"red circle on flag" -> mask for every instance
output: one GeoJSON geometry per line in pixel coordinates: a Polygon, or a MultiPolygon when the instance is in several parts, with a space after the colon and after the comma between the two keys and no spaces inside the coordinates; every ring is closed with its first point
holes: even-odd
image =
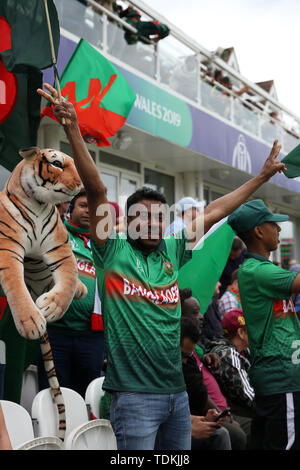
{"type": "Polygon", "coordinates": [[[3,64],[0,58],[0,125],[6,120],[13,109],[16,101],[17,93],[17,82],[15,74],[7,71],[3,64]]]}

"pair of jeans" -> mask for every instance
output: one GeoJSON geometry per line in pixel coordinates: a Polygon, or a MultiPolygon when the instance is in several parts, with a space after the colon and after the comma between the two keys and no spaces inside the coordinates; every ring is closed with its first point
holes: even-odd
{"type": "MultiPolygon", "coordinates": [[[[104,359],[104,334],[100,331],[96,332],[92,331],[85,334],[73,336],[66,334],[48,326],[48,334],[53,355],[54,363],[56,372],[60,386],[73,389],[77,392],[84,398],[86,389],[90,382],[96,378],[100,377],[104,359]]],[[[48,381],[41,353],[38,360],[38,373],[39,391],[49,387],[48,381]]]]}
{"type": "Polygon", "coordinates": [[[118,450],[191,450],[191,423],[188,396],[186,392],[182,392],[175,394],[155,394],[139,393],[113,392],[110,417],[112,426],[117,439],[118,450]]]}

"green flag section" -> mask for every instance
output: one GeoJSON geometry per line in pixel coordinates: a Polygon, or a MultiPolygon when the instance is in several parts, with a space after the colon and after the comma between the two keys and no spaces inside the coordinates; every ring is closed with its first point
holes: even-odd
{"type": "Polygon", "coordinates": [[[281,160],[282,163],[284,163],[287,169],[284,173],[288,178],[294,178],[300,176],[300,145],[298,145],[281,160]]]}
{"type": "Polygon", "coordinates": [[[20,148],[26,148],[36,146],[37,142],[37,134],[40,122],[40,97],[36,92],[37,88],[42,87],[42,72],[32,69],[26,73],[13,74],[5,71],[5,79],[3,73],[4,67],[0,59],[0,77],[3,78],[4,88],[3,96],[5,101],[5,105],[0,106],[0,164],[9,170],[12,171],[21,159],[18,152],[20,148]],[[10,94],[9,90],[13,90],[13,94],[10,94]]]}
{"type": "MultiPolygon", "coordinates": [[[[0,5],[0,51],[5,68],[10,72],[25,72],[28,66],[33,67],[40,70],[51,66],[52,62],[49,36],[45,8],[43,0],[1,0],[0,5]],[[10,35],[10,40],[8,41],[8,33],[7,29],[9,29],[10,35]]],[[[59,45],[60,33],[57,12],[53,0],[47,0],[55,52],[57,53],[59,45]]]]}
{"type": "MultiPolygon", "coordinates": [[[[81,39],[71,57],[60,79],[61,93],[70,102],[72,102],[75,108],[81,132],[84,138],[88,142],[94,142],[99,146],[109,146],[110,143],[107,138],[115,135],[118,130],[123,126],[128,116],[136,98],[135,94],[130,87],[125,79],[109,60],[108,60],[85,41],[81,39]]],[[[42,111],[42,116],[48,116],[55,119],[52,106],[46,106],[42,111]]]]}
{"type": "MultiPolygon", "coordinates": [[[[42,86],[42,74],[39,70],[51,66],[51,52],[44,4],[43,0],[1,0],[0,5],[0,164],[11,171],[21,159],[18,153],[19,149],[37,145],[37,133],[40,122],[40,107],[41,99],[35,90],[42,86]]],[[[48,6],[52,29],[55,48],[57,53],[60,35],[56,9],[52,0],[48,0],[48,6]]]]}
{"type": "Polygon", "coordinates": [[[23,375],[24,372],[29,365],[35,363],[40,350],[40,344],[39,340],[27,340],[20,336],[15,327],[12,315],[6,301],[6,297],[0,297],[0,340],[5,342],[6,362],[4,366],[4,373],[2,378],[4,378],[3,383],[0,382],[0,392],[4,394],[0,398],[18,403],[20,403],[21,398],[23,375]]]}
{"type": "Polygon", "coordinates": [[[187,263],[180,270],[178,279],[179,289],[191,288],[194,296],[199,301],[201,313],[204,314],[209,306],[217,282],[220,278],[226,264],[231,248],[233,240],[235,234],[231,227],[227,224],[227,217],[213,226],[199,242],[193,251],[193,255],[192,260],[187,263]]]}

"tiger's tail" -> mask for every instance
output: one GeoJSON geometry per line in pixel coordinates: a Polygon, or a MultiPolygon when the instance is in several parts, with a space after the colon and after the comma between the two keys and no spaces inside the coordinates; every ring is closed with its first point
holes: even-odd
{"type": "Polygon", "coordinates": [[[64,442],[66,427],[66,419],[65,406],[63,397],[57,377],[54,364],[53,356],[49,339],[47,331],[40,338],[40,345],[45,368],[47,376],[53,399],[57,407],[58,411],[59,420],[58,437],[64,442]]]}

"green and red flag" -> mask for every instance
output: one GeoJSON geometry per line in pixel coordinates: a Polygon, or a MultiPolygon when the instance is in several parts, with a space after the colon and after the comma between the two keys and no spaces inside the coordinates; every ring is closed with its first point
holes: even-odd
{"type": "Polygon", "coordinates": [[[214,292],[216,284],[220,278],[226,264],[232,245],[235,234],[233,230],[227,223],[226,217],[212,227],[199,242],[193,250],[193,258],[181,268],[179,272],[178,283],[180,289],[191,288],[194,297],[199,301],[202,315],[206,312],[214,292]]]}
{"type": "MultiPolygon", "coordinates": [[[[119,129],[123,126],[137,97],[125,79],[112,63],[85,41],[81,39],[78,44],[60,78],[61,94],[73,104],[75,108],[80,129],[84,139],[88,142],[94,142],[99,146],[109,146],[110,144],[108,137],[114,136],[119,129]]],[[[47,116],[56,119],[53,113],[53,106],[47,105],[42,111],[42,116],[47,116]]]]}
{"type": "MultiPolygon", "coordinates": [[[[40,122],[40,107],[41,99],[35,90],[42,86],[42,74],[40,70],[49,67],[52,61],[48,29],[44,4],[43,0],[1,0],[0,5],[0,164],[11,171],[21,159],[18,153],[19,149],[37,145],[37,133],[40,122]]],[[[58,17],[53,0],[48,0],[48,9],[51,22],[55,52],[57,53],[60,35],[58,17]]]]}

